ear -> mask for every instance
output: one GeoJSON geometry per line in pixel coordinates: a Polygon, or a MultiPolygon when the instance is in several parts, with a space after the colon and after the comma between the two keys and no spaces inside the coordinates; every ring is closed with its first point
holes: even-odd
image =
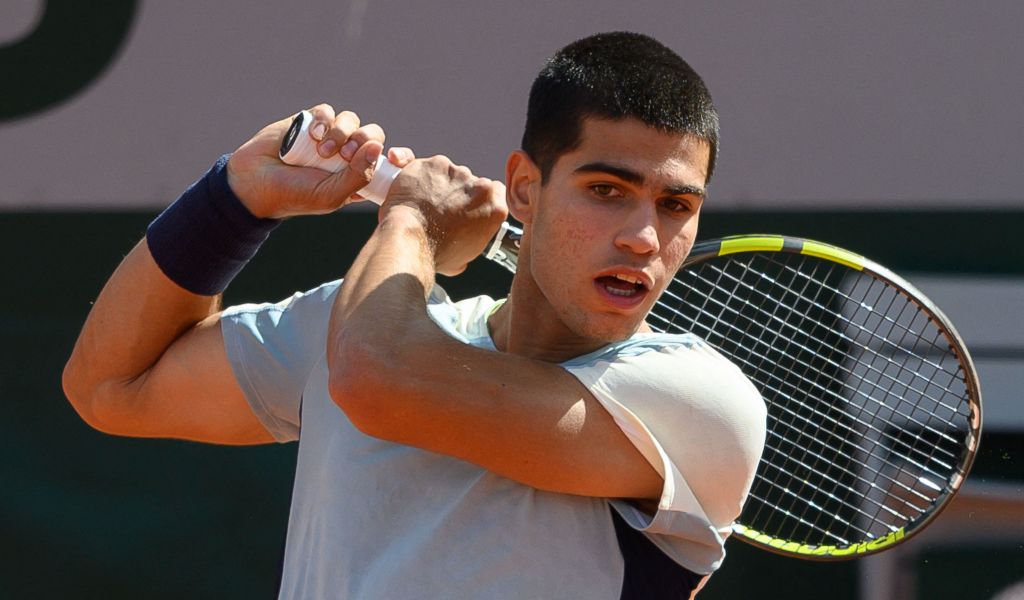
{"type": "Polygon", "coordinates": [[[516,150],[509,155],[506,165],[507,200],[510,215],[523,224],[531,222],[533,212],[536,208],[537,201],[540,195],[541,181],[540,169],[524,151],[516,150]]]}

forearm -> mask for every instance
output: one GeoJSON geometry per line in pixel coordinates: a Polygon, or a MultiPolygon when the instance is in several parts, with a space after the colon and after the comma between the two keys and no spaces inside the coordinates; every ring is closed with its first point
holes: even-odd
{"type": "Polygon", "coordinates": [[[64,386],[70,400],[86,421],[92,423],[98,420],[93,410],[92,398],[110,391],[103,388],[113,386],[128,386],[137,381],[152,367],[174,341],[197,324],[218,311],[221,296],[202,296],[186,291],[168,279],[154,261],[144,239],[125,258],[105,285],[90,311],[64,372],[64,386]]]}

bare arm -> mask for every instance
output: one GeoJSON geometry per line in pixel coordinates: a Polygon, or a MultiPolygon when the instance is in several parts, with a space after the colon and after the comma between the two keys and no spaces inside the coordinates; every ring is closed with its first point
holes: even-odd
{"type": "Polygon", "coordinates": [[[273,441],[250,410],[234,378],[224,348],[219,326],[219,296],[199,296],[186,291],[168,279],[154,262],[144,239],[131,251],[108,281],[92,308],[64,372],[63,383],[68,398],[85,422],[106,433],[144,437],[169,437],[219,443],[243,444],[273,441]]]}
{"type": "MultiPolygon", "coordinates": [[[[226,444],[252,444],[273,441],[251,410],[235,379],[226,354],[219,325],[220,296],[194,295],[169,279],[157,265],[144,239],[133,249],[110,278],[91,309],[62,377],[65,393],[80,416],[93,427],[112,434],[145,437],[167,437],[226,444]]],[[[234,154],[228,165],[229,184],[252,214],[263,218],[331,212],[347,202],[365,182],[382,149],[383,133],[375,124],[361,127],[354,113],[335,114],[329,106],[322,105],[312,109],[318,121],[325,124],[320,153],[337,153],[346,141],[357,141],[357,151],[347,153],[353,167],[338,175],[286,166],[275,155],[289,122],[288,118],[267,126],[234,154]]]]}
{"type": "MultiPolygon", "coordinates": [[[[539,489],[590,496],[658,499],[663,482],[592,395],[570,374],[557,365],[511,354],[489,352],[458,342],[439,329],[426,315],[425,298],[433,283],[434,272],[459,271],[464,262],[477,255],[505,215],[500,186],[456,173],[454,178],[470,199],[463,205],[425,207],[398,202],[403,190],[392,190],[377,229],[347,274],[333,310],[327,346],[331,396],[357,427],[369,435],[461,458],[501,475],[539,489]]],[[[405,191],[412,196],[442,197],[444,191],[430,187],[405,191]]],[[[399,189],[415,171],[409,166],[394,184],[399,189]]]]}

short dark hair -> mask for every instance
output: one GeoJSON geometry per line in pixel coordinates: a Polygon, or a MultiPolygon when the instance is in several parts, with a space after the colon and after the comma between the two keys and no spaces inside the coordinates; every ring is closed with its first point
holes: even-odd
{"type": "Polygon", "coordinates": [[[533,83],[530,94],[522,148],[540,168],[543,182],[549,174],[559,156],[578,147],[584,118],[593,117],[616,120],[633,117],[663,132],[691,134],[707,142],[711,148],[706,179],[711,180],[717,158],[719,135],[718,116],[703,80],[680,56],[653,38],[629,31],[599,34],[576,41],[562,49],[549,59],[533,83]]]}

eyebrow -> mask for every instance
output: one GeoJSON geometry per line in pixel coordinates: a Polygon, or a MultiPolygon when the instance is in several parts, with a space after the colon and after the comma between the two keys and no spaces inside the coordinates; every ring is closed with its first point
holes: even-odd
{"type": "MultiPolygon", "coordinates": [[[[609,174],[633,185],[643,185],[645,181],[645,175],[628,168],[599,161],[585,164],[573,170],[574,174],[599,173],[609,174]]],[[[698,186],[684,185],[682,186],[668,186],[663,189],[663,193],[670,195],[697,195],[703,200],[707,194],[704,189],[698,186]]]]}

